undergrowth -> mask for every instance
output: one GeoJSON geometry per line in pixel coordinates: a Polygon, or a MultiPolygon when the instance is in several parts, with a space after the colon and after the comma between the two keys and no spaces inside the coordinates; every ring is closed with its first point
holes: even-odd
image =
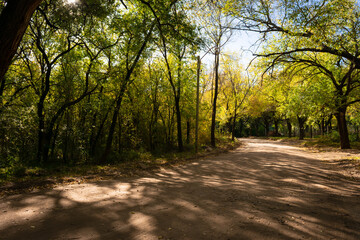
{"type": "Polygon", "coordinates": [[[217,148],[214,149],[206,145],[199,146],[199,151],[195,154],[193,147],[189,145],[186,147],[184,152],[170,151],[153,153],[142,150],[138,151],[132,150],[126,151],[120,156],[113,156],[112,160],[108,163],[103,165],[93,164],[88,164],[68,165],[60,164],[44,166],[37,166],[33,167],[23,165],[15,161],[8,167],[0,168],[0,186],[10,182],[40,181],[46,179],[58,179],[84,177],[95,176],[105,177],[116,176],[132,176],[138,171],[155,169],[163,166],[177,164],[202,156],[219,153],[234,148],[239,145],[238,141],[232,142],[228,137],[222,137],[217,140],[217,148]]]}

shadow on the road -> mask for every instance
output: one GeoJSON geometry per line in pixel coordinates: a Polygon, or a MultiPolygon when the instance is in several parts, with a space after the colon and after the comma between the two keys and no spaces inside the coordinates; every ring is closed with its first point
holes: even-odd
{"type": "Polygon", "coordinates": [[[7,220],[0,221],[0,239],[303,239],[360,239],[360,199],[358,183],[342,177],[333,169],[317,160],[282,152],[265,153],[236,151],[229,154],[219,156],[158,172],[146,177],[99,182],[86,185],[69,186],[61,190],[57,189],[23,195],[11,196],[1,200],[1,206],[9,206],[9,212],[0,212],[0,217],[7,220]],[[6,215],[16,211],[17,217],[6,215]]]}

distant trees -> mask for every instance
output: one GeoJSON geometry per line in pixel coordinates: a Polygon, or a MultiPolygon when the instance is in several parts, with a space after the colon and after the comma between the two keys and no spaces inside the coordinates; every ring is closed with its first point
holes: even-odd
{"type": "Polygon", "coordinates": [[[227,16],[224,11],[224,8],[226,4],[226,1],[215,1],[217,2],[199,0],[198,5],[199,13],[202,13],[198,17],[198,21],[201,26],[201,29],[206,38],[207,41],[205,41],[206,51],[212,53],[214,57],[213,77],[214,81],[212,85],[213,86],[212,105],[211,125],[210,134],[210,139],[212,147],[216,147],[216,140],[215,136],[216,128],[216,124],[217,104],[219,92],[220,64],[220,57],[226,44],[230,39],[232,34],[232,30],[231,30],[233,19],[227,16]]]}
{"type": "Polygon", "coordinates": [[[257,32],[263,35],[263,40],[268,40],[269,45],[263,48],[262,52],[256,56],[267,58],[270,62],[265,71],[273,69],[277,66],[282,66],[291,64],[295,65],[300,69],[308,67],[328,78],[333,85],[336,100],[334,113],[337,119],[342,148],[349,148],[350,144],[346,122],[346,110],[348,106],[359,101],[356,97],[350,97],[351,93],[359,87],[357,74],[360,68],[359,50],[358,45],[360,17],[358,3],[353,0],[340,1],[334,0],[312,1],[295,0],[297,1],[229,1],[227,7],[229,13],[240,20],[237,29],[257,32]]]}

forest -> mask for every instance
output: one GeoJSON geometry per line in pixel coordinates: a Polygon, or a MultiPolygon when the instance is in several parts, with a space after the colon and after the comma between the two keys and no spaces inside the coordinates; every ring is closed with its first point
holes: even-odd
{"type": "Polygon", "coordinates": [[[198,152],[209,146],[213,148],[226,139],[234,141],[240,137],[259,137],[314,138],[332,140],[339,148],[348,149],[360,142],[360,6],[357,0],[194,0],[0,0],[0,167],[5,175],[17,167],[60,165],[110,164],[136,158],[143,153],[157,155],[169,152],[198,152]],[[258,35],[250,50],[253,57],[249,64],[244,64],[241,53],[229,51],[226,47],[230,40],[251,32],[258,35]]]}

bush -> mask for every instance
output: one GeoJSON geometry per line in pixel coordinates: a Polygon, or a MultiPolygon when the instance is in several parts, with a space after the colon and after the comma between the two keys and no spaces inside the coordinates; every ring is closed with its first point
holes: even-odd
{"type": "Polygon", "coordinates": [[[349,137],[351,142],[355,142],[359,141],[358,136],[357,134],[350,134],[349,137]]]}
{"type": "Polygon", "coordinates": [[[338,132],[339,131],[334,130],[332,131],[327,135],[324,138],[327,140],[329,140],[333,142],[340,142],[340,136],[338,132]]]}

